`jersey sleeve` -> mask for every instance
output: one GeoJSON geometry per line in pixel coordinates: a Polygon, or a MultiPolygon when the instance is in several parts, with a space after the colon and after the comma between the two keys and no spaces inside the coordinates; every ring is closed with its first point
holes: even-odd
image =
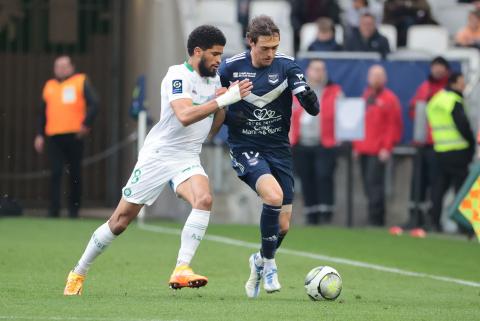
{"type": "Polygon", "coordinates": [[[305,90],[307,85],[303,70],[294,62],[293,61],[289,63],[287,71],[288,85],[293,95],[295,95],[305,90]]]}
{"type": "Polygon", "coordinates": [[[225,59],[221,64],[218,70],[218,73],[220,78],[221,86],[224,87],[228,88],[230,85],[230,80],[229,82],[227,63],[226,65],[225,59]]]}
{"type": "Polygon", "coordinates": [[[171,102],[175,100],[185,98],[192,99],[191,92],[191,85],[190,81],[185,74],[179,71],[170,69],[168,73],[165,80],[165,85],[166,93],[168,97],[168,101],[171,102]]]}

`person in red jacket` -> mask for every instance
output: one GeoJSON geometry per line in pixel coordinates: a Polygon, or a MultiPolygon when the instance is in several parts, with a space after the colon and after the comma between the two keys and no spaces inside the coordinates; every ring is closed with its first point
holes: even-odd
{"type": "Polygon", "coordinates": [[[343,94],[340,86],[331,82],[328,78],[326,67],[323,61],[316,59],[310,61],[306,72],[309,86],[313,89],[319,98],[320,106],[320,113],[318,117],[312,116],[305,112],[294,96],[290,139],[293,149],[293,154],[295,169],[300,178],[304,201],[304,210],[307,224],[315,224],[330,223],[334,207],[334,172],[336,165],[336,142],[334,129],[335,103],[337,98],[343,94]]]}
{"type": "Polygon", "coordinates": [[[385,164],[391,159],[393,147],[400,141],[402,135],[403,127],[401,112],[401,106],[398,98],[393,92],[385,87],[387,80],[387,76],[384,68],[379,65],[373,65],[368,72],[368,86],[364,92],[363,97],[366,102],[365,129],[365,138],[361,141],[356,141],[353,143],[354,155],[360,159],[360,163],[363,183],[368,202],[368,224],[376,226],[383,226],[385,214],[385,188],[384,184],[385,176],[385,164]]]}
{"type": "MultiPolygon", "coordinates": [[[[425,119],[427,126],[427,133],[425,141],[419,141],[414,138],[412,142],[416,149],[416,154],[414,158],[413,169],[411,183],[409,210],[409,218],[407,222],[400,227],[404,229],[411,229],[411,235],[415,237],[422,237],[426,234],[422,227],[425,225],[425,220],[431,204],[430,204],[428,195],[431,191],[434,179],[438,174],[438,168],[433,147],[433,143],[431,129],[425,119]]],[[[421,103],[425,106],[428,101],[439,91],[445,88],[447,84],[450,72],[450,66],[447,60],[442,57],[436,57],[431,61],[430,70],[430,74],[426,80],[420,85],[410,103],[409,112],[411,119],[414,120],[416,113],[416,109],[421,103]]]]}

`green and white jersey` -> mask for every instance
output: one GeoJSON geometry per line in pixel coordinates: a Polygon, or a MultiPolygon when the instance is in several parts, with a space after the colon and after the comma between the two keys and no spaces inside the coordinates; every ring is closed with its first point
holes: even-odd
{"type": "Polygon", "coordinates": [[[186,61],[184,64],[171,66],[168,71],[161,84],[161,115],[160,120],[150,131],[146,138],[141,154],[147,153],[149,154],[153,153],[161,156],[170,155],[174,157],[179,157],[197,156],[200,154],[203,142],[205,141],[212,125],[213,115],[191,125],[184,127],[176,117],[170,103],[176,99],[188,98],[193,100],[193,108],[215,98],[215,93],[217,89],[221,87],[219,76],[211,77],[201,77],[186,61]]]}

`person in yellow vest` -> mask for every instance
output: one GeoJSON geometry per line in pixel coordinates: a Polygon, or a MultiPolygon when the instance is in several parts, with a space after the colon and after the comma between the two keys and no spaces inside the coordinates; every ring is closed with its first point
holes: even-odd
{"type": "Polygon", "coordinates": [[[427,106],[427,112],[428,122],[432,129],[432,133],[435,155],[438,162],[439,171],[432,188],[431,228],[436,231],[442,231],[440,220],[444,196],[447,190],[452,186],[457,193],[468,175],[468,165],[473,160],[475,145],[475,138],[468,119],[464,104],[464,99],[462,94],[465,88],[465,81],[464,77],[461,73],[455,72],[450,75],[446,88],[440,91],[432,97],[427,106]]]}
{"type": "Polygon", "coordinates": [[[58,217],[60,213],[61,184],[64,162],[69,166],[70,180],[69,215],[72,219],[77,217],[81,202],[81,164],[83,152],[83,139],[90,133],[92,124],[97,112],[97,100],[95,92],[85,74],[76,73],[70,56],[59,56],[54,63],[54,78],[47,81],[43,89],[43,98],[39,118],[38,132],[34,142],[34,148],[38,153],[42,153],[47,145],[49,160],[51,164],[50,200],[49,217],[58,217]]]}

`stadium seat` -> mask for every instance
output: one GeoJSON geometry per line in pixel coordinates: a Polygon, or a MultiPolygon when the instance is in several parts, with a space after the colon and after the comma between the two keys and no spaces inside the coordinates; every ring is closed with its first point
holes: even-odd
{"type": "Polygon", "coordinates": [[[305,23],[302,27],[300,31],[300,51],[305,51],[307,50],[309,45],[316,39],[317,33],[317,25],[314,21],[310,23],[305,23]]]}
{"type": "Polygon", "coordinates": [[[434,16],[438,23],[444,27],[448,29],[450,36],[454,36],[459,30],[467,24],[468,13],[475,8],[474,6],[469,4],[457,4],[457,5],[439,8],[435,11],[434,16]]]}
{"type": "Polygon", "coordinates": [[[344,30],[342,25],[338,24],[336,24],[335,27],[335,39],[338,44],[343,45],[344,41],[344,30]]]}
{"type": "Polygon", "coordinates": [[[432,25],[414,25],[408,29],[407,36],[407,48],[414,50],[422,50],[433,53],[442,53],[446,51],[449,45],[449,39],[448,30],[442,26],[432,25]]]}
{"type": "Polygon", "coordinates": [[[428,2],[431,8],[432,12],[434,12],[439,9],[445,7],[453,6],[457,4],[458,1],[456,0],[429,0],[426,2],[428,2]]]}
{"type": "Polygon", "coordinates": [[[231,23],[227,24],[217,24],[217,27],[221,29],[226,36],[227,42],[224,51],[225,56],[232,56],[241,52],[245,50],[244,42],[244,38],[242,34],[242,28],[240,23],[231,23]]]}
{"type": "Polygon", "coordinates": [[[252,0],[250,7],[250,17],[253,17],[265,14],[269,15],[279,27],[291,26],[290,17],[291,9],[290,2],[282,0],[274,1],[264,1],[252,0]]]}
{"type": "Polygon", "coordinates": [[[290,56],[294,56],[293,35],[293,29],[289,26],[279,26],[280,29],[281,39],[280,45],[278,51],[285,54],[290,56]]]}
{"type": "Polygon", "coordinates": [[[235,1],[225,0],[203,0],[198,2],[197,11],[197,19],[198,24],[208,23],[221,23],[225,25],[237,22],[237,10],[235,1]]]}
{"type": "Polygon", "coordinates": [[[397,50],[397,31],[395,27],[391,25],[386,24],[382,24],[378,26],[378,29],[379,33],[387,38],[390,46],[390,50],[393,52],[397,50]]]}

